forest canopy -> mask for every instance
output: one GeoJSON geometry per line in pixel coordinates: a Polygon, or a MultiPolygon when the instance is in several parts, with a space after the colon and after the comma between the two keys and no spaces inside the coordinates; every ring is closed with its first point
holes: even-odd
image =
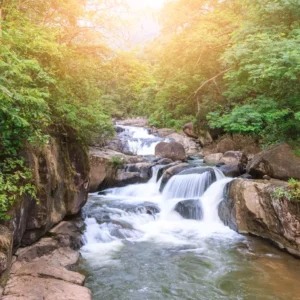
{"type": "Polygon", "coordinates": [[[258,137],[264,145],[285,141],[299,146],[300,139],[300,6],[298,0],[172,0],[166,1],[158,16],[161,32],[156,38],[138,49],[120,49],[113,46],[113,40],[117,40],[128,24],[125,19],[118,16],[127,9],[126,1],[118,0],[48,0],[1,0],[0,5],[0,204],[0,213],[6,210],[8,202],[13,201],[17,191],[34,194],[34,188],[30,183],[30,175],[19,152],[26,143],[37,145],[47,143],[49,136],[58,133],[67,134],[71,129],[84,144],[103,143],[114,134],[112,119],[133,116],[147,116],[151,125],[159,127],[172,127],[178,129],[191,120],[199,131],[216,129],[224,133],[236,133],[258,137]]]}

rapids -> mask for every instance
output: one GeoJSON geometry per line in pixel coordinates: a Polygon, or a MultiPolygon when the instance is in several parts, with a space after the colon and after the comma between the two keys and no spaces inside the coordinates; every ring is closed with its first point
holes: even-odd
{"type": "MultiPolygon", "coordinates": [[[[222,199],[225,185],[231,181],[215,168],[206,172],[201,160],[194,162],[195,168],[185,171],[171,178],[161,194],[159,190],[160,182],[156,180],[160,165],[153,166],[152,177],[147,183],[106,190],[105,195],[91,194],[88,203],[84,209],[86,227],[84,235],[84,245],[81,250],[82,257],[80,268],[87,276],[86,284],[92,291],[94,300],[138,300],[177,299],[192,300],[196,299],[211,300],[219,299],[242,300],[300,299],[300,288],[296,277],[300,275],[299,261],[272,247],[267,242],[240,235],[232,231],[221,222],[218,215],[218,206],[222,199]],[[202,219],[197,221],[183,218],[175,210],[176,205],[185,200],[194,200],[199,203],[202,210],[202,219]]],[[[151,145],[147,151],[153,153],[151,145]]]]}

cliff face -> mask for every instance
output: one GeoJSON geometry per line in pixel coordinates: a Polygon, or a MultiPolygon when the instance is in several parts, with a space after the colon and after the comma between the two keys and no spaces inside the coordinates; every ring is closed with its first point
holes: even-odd
{"type": "Polygon", "coordinates": [[[2,221],[0,227],[0,276],[4,277],[9,269],[12,254],[21,246],[28,246],[35,242],[49,231],[53,226],[61,221],[64,217],[77,214],[87,201],[89,180],[89,164],[87,151],[75,137],[69,136],[57,136],[50,139],[49,144],[43,147],[32,147],[24,150],[24,154],[29,166],[32,170],[35,183],[37,190],[37,200],[31,199],[29,196],[20,198],[11,208],[9,212],[10,218],[8,221],[2,221]]]}

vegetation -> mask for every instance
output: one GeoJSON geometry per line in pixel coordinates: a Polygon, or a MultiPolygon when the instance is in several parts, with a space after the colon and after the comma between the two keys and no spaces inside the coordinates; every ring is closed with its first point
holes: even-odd
{"type": "Polygon", "coordinates": [[[121,157],[117,156],[113,156],[110,161],[111,166],[115,169],[119,169],[124,163],[123,159],[121,157]]]}
{"type": "Polygon", "coordinates": [[[294,179],[290,179],[288,182],[288,183],[287,187],[276,188],[273,194],[273,197],[278,200],[279,199],[286,199],[290,201],[294,201],[299,202],[300,200],[300,182],[294,179]]]}
{"type": "Polygon", "coordinates": [[[300,143],[300,21],[299,0],[168,0],[158,17],[162,27],[161,34],[141,51],[123,51],[111,49],[112,41],[124,25],[116,14],[125,10],[123,1],[87,0],[46,1],[26,0],[0,0],[0,219],[16,198],[25,194],[35,195],[30,174],[20,152],[27,144],[42,145],[47,143],[49,136],[74,132],[83,143],[104,143],[106,139],[114,134],[111,117],[119,118],[136,115],[149,116],[150,124],[160,127],[171,127],[179,129],[187,122],[194,122],[199,131],[217,129],[221,132],[248,135],[261,139],[265,145],[285,141],[298,147],[300,143]]]}
{"type": "Polygon", "coordinates": [[[265,145],[285,141],[299,144],[300,114],[299,88],[300,68],[300,22],[300,9],[298,0],[227,0],[223,1],[205,0],[174,0],[167,2],[161,14],[161,19],[163,28],[161,36],[147,48],[146,57],[153,65],[156,83],[145,89],[139,104],[145,108],[143,112],[149,116],[152,124],[160,126],[179,126],[187,120],[193,121],[200,130],[219,129],[224,132],[256,136],[260,138],[265,145]],[[154,101],[153,105],[148,106],[149,101],[154,101]]]}
{"type": "Polygon", "coordinates": [[[98,10],[88,9],[87,1],[81,1],[69,0],[65,1],[1,0],[0,8],[0,110],[0,219],[4,216],[6,211],[16,198],[26,194],[35,195],[35,189],[32,184],[30,172],[26,167],[20,151],[29,143],[36,145],[46,144],[51,134],[68,134],[70,127],[84,143],[90,143],[97,139],[97,143],[103,141],[114,133],[110,118],[99,100],[104,95],[110,79],[108,63],[113,54],[107,47],[107,42],[103,38],[105,31],[112,29],[112,22],[106,22],[110,13],[106,5],[106,1],[94,1],[95,6],[99,5],[104,9],[98,10]],[[95,31],[96,26],[100,28],[101,32],[95,31]],[[81,25],[88,21],[88,26],[81,25]]]}

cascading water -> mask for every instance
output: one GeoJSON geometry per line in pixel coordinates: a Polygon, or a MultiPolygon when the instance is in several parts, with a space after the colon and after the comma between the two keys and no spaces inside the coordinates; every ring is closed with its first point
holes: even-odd
{"type": "Polygon", "coordinates": [[[117,125],[124,130],[118,134],[124,145],[124,149],[128,148],[128,151],[133,154],[140,155],[154,155],[156,145],[162,141],[168,141],[167,139],[163,139],[148,133],[150,132],[146,129],[141,127],[125,126],[117,125]]]}
{"type": "MultiPolygon", "coordinates": [[[[92,194],[84,210],[86,217],[85,244],[81,250],[83,258],[81,268],[88,274],[87,285],[92,291],[94,300],[138,300],[142,299],[157,300],[163,299],[236,300],[260,299],[265,300],[295,299],[293,290],[298,289],[298,281],[290,282],[278,272],[278,268],[286,268],[282,261],[282,253],[262,243],[239,235],[223,225],[218,216],[218,206],[223,196],[224,187],[233,179],[227,178],[215,168],[207,167],[195,167],[172,177],[167,184],[162,194],[158,191],[161,183],[156,181],[158,170],[164,166],[153,166],[152,177],[148,183],[107,190],[105,195],[92,194]],[[182,218],[186,211],[197,220],[182,218]],[[267,279],[276,273],[276,278],[271,281],[267,279]],[[285,287],[284,294],[277,286],[285,287]],[[183,208],[177,209],[180,204],[183,208]]],[[[286,256],[284,261],[288,261],[286,256]]]]}

